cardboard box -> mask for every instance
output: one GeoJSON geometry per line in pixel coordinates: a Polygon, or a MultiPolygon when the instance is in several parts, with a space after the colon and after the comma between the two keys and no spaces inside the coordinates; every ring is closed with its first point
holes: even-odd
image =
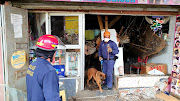
{"type": "Polygon", "coordinates": [[[166,64],[154,63],[146,63],[145,65],[141,65],[141,73],[139,74],[148,74],[152,72],[153,70],[154,72],[154,74],[157,75],[161,75],[162,73],[167,74],[167,65],[166,64]]]}

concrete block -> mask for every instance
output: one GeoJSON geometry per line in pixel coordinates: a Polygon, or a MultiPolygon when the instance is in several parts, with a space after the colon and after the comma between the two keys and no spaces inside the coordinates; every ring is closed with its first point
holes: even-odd
{"type": "Polygon", "coordinates": [[[135,76],[133,76],[129,75],[131,76],[117,77],[117,81],[118,85],[117,83],[118,87],[116,88],[129,88],[144,87],[154,87],[155,83],[157,83],[160,79],[164,78],[168,78],[168,76],[151,76],[147,75],[146,77],[146,75],[142,76],[141,75],[137,76],[139,75],[135,76]]]}

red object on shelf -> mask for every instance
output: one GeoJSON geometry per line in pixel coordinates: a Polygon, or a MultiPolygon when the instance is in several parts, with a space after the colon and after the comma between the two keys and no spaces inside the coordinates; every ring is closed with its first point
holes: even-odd
{"type": "Polygon", "coordinates": [[[147,62],[148,57],[144,58],[146,59],[140,59],[142,58],[138,57],[138,62],[144,63],[148,63],[147,62]]]}
{"type": "Polygon", "coordinates": [[[146,59],[141,59],[139,56],[137,62],[139,65],[138,66],[136,65],[131,65],[132,68],[135,68],[140,69],[141,68],[141,64],[147,63],[147,61],[148,57],[144,58],[146,59]]]}

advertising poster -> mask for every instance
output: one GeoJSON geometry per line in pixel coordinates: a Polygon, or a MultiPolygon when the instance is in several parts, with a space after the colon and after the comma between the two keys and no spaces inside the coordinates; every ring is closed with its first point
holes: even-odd
{"type": "Polygon", "coordinates": [[[180,32],[180,16],[179,14],[176,18],[176,22],[175,33],[174,42],[173,57],[173,62],[172,73],[171,77],[172,75],[171,89],[171,93],[175,94],[176,95],[180,96],[180,60],[179,62],[180,53],[179,55],[180,49],[180,36],[179,38],[180,32]]]}
{"type": "Polygon", "coordinates": [[[65,19],[65,27],[66,33],[71,34],[69,35],[74,34],[78,34],[78,26],[79,28],[78,21],[78,16],[66,16],[65,19]]]}
{"type": "Polygon", "coordinates": [[[20,51],[18,51],[13,54],[11,58],[11,65],[15,68],[20,68],[24,66],[26,62],[26,55],[24,50],[20,51]]]}
{"type": "Polygon", "coordinates": [[[22,38],[22,25],[23,19],[22,15],[16,14],[11,14],[11,23],[13,24],[14,32],[14,38],[22,38]]]}

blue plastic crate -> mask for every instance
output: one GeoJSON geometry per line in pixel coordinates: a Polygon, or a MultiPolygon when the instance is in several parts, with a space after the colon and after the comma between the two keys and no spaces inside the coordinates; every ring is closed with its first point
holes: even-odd
{"type": "Polygon", "coordinates": [[[54,65],[54,69],[55,68],[57,73],[59,77],[65,77],[65,65],[54,65]]]}

